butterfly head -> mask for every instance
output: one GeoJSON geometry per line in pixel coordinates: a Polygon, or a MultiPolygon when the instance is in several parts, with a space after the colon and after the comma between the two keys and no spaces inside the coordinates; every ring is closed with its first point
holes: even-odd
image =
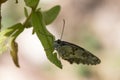
{"type": "Polygon", "coordinates": [[[58,40],[54,41],[54,47],[56,50],[59,46],[60,48],[60,46],[62,43],[62,42],[59,38],[58,40]]]}

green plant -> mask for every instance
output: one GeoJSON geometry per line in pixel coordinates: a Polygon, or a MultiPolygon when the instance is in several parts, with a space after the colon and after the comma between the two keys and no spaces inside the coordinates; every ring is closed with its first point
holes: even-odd
{"type": "MultiPolygon", "coordinates": [[[[57,17],[59,12],[60,12],[60,7],[61,6],[57,5],[46,11],[43,11],[39,8],[37,8],[39,1],[40,0],[24,0],[25,3],[27,7],[31,8],[31,12],[29,14],[26,7],[25,9],[24,7],[24,11],[25,13],[26,19],[24,23],[17,23],[14,25],[6,29],[1,31],[0,34],[0,54],[2,54],[8,47],[10,50],[11,56],[16,66],[19,67],[18,57],[17,52],[18,54],[18,45],[15,40],[16,40],[16,39],[19,35],[20,34],[24,31],[25,28],[28,28],[33,27],[33,33],[36,33],[44,48],[46,53],[46,55],[49,61],[50,61],[57,66],[57,67],[62,68],[62,65],[60,61],[57,57],[57,54],[52,52],[54,51],[54,48],[53,44],[55,40],[55,39],[54,35],[49,32],[46,28],[46,25],[48,25],[52,23],[56,18],[57,17]]],[[[18,3],[18,0],[16,0],[16,3],[18,3]]],[[[1,4],[4,2],[5,2],[4,0],[1,4]]]]}

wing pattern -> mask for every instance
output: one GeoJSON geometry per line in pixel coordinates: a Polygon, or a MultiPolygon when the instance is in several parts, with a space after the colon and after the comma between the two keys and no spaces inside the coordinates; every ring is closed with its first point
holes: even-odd
{"type": "Polygon", "coordinates": [[[55,48],[61,58],[68,61],[68,62],[72,64],[74,63],[81,64],[79,63],[90,65],[88,64],[94,65],[98,64],[102,61],[100,59],[88,51],[81,47],[71,43],[64,41],[58,40],[57,39],[54,43],[55,48]]]}

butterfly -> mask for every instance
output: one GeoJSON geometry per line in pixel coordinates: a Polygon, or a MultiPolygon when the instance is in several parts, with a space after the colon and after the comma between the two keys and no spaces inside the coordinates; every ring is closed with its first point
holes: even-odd
{"type": "Polygon", "coordinates": [[[55,41],[54,42],[54,47],[56,51],[57,51],[59,56],[63,59],[66,60],[71,64],[76,63],[77,64],[81,64],[79,63],[90,65],[88,64],[93,65],[95,65],[100,63],[101,61],[101,60],[90,52],[83,48],[79,46],[69,42],[65,41],[61,41],[62,36],[64,31],[65,21],[66,20],[62,20],[64,21],[63,28],[61,36],[61,38],[55,41]]]}
{"type": "Polygon", "coordinates": [[[62,42],[59,38],[58,40],[54,41],[54,45],[55,49],[58,53],[61,58],[65,60],[66,60],[71,64],[75,63],[80,64],[80,63],[90,65],[88,64],[94,65],[98,64],[102,61],[101,60],[90,52],[79,46],[69,42],[63,41],[62,42]]]}

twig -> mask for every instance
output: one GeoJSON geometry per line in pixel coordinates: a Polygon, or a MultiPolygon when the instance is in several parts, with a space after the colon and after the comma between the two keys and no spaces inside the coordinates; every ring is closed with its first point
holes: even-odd
{"type": "Polygon", "coordinates": [[[0,32],[1,30],[2,25],[1,22],[2,17],[1,14],[1,3],[0,5],[0,32]]]}

